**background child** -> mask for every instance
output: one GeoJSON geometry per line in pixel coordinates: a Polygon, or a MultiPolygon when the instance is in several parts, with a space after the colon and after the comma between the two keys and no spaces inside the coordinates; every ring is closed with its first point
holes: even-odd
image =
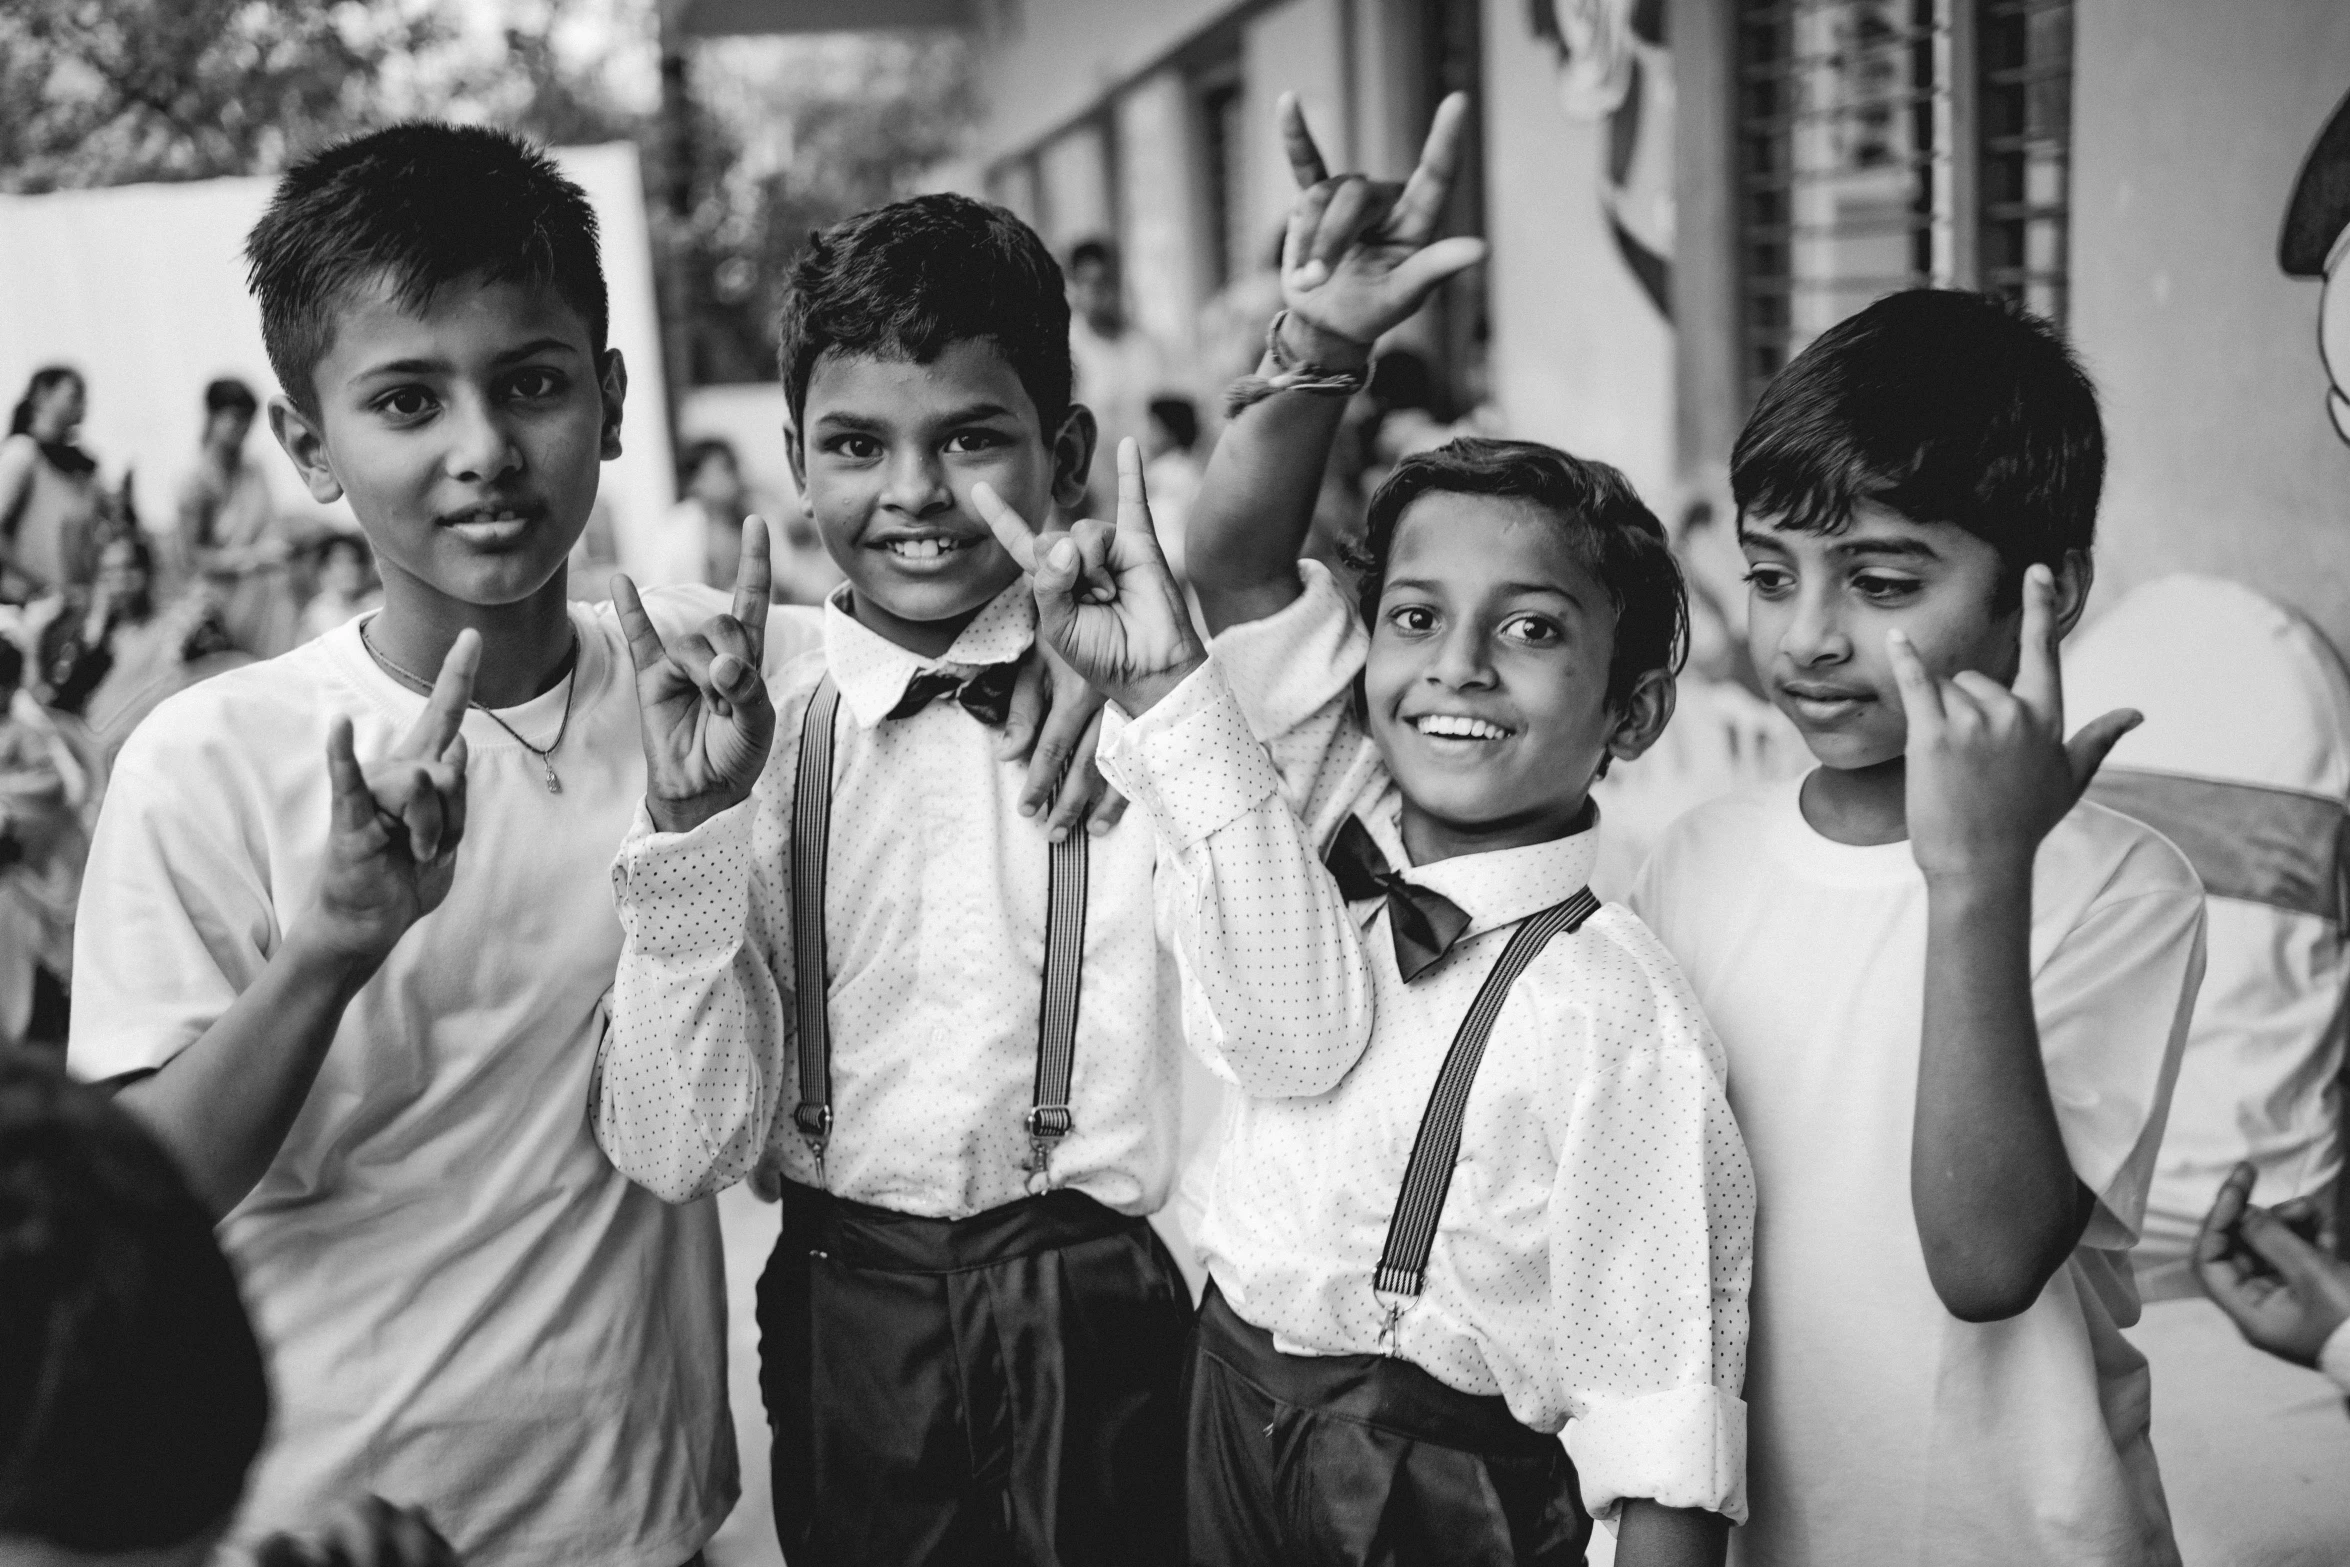
{"type": "MultiPolygon", "coordinates": [[[[794,467],[808,512],[850,580],[824,609],[824,643],[759,686],[760,627],[750,618],[706,644],[663,642],[624,591],[651,767],[646,809],[614,869],[627,938],[596,1102],[595,1129],[617,1165],[673,1202],[723,1188],[765,1159],[785,1176],[783,1232],[760,1289],[763,1383],[772,1424],[778,1533],[794,1564],[986,1560],[1173,1561],[1181,1550],[1178,1379],[1191,1302],[1174,1262],[1146,1224],[1171,1188],[1177,1151],[1180,986],[1157,921],[1149,834],[1048,835],[1028,814],[995,735],[994,694],[1034,643],[1035,603],[973,504],[982,484],[1031,517],[1079,505],[1094,445],[1091,415],[1070,401],[1068,310],[1057,265],[1036,235],[1007,212],[960,197],[932,195],[876,209],[820,234],[795,270],[781,328],[794,467]]],[[[1313,948],[1265,974],[1282,996],[1269,1031],[1300,1074],[1363,1018],[1342,962],[1313,948]]]]}
{"type": "Polygon", "coordinates": [[[1825,1567],[1904,1561],[2152,1564],[2177,1560],[2147,1429],[2145,1364],[2118,1333],[2138,1312],[2128,1261],[2201,967],[2202,891],[2184,859],[2156,833],[2079,795],[2132,713],[2105,714],[2067,743],[2055,648],[2085,603],[2104,451],[2093,388],[2050,327],[1983,295],[1921,291],[1887,297],[1825,333],[1772,382],[1737,444],[1732,472],[1749,579],[1752,663],[1821,765],[1803,778],[1700,808],[1667,832],[1633,900],[1686,970],[1729,1055],[1731,1095],[1758,1179],[1750,1413],[1752,1519],[1733,1544],[1740,1561],[1825,1567]]]}
{"type": "MultiPolygon", "coordinates": [[[[1454,170],[1466,99],[1442,105],[1418,169],[1403,188],[1328,177],[1293,99],[1281,111],[1300,186],[1283,267],[1286,303],[1249,406],[1226,428],[1192,518],[1193,575],[1224,674],[1363,923],[1377,1016],[1370,1047],[1326,1093],[1241,1099],[1220,1150],[1201,1243],[1214,1284],[1201,1316],[1191,1405],[1192,1549],[1201,1562],[1303,1559],[1579,1563],[1593,1511],[1620,1521],[1620,1563],[1718,1561],[1725,1523],[1742,1512],[1743,1362],[1752,1183],[1722,1088],[1719,1050],[1674,964],[1637,918],[1588,896],[1599,831],[1587,790],[1612,757],[1637,757],[1668,720],[1687,612],[1662,529],[1618,473],[1530,443],[1463,441],[1405,459],[1372,501],[1357,602],[1301,552],[1348,381],[1439,281],[1482,255],[1476,240],[1430,241],[1454,170]]],[[[1160,821],[1177,758],[1155,750],[1156,713],[1119,739],[1116,763],[1160,821]]]]}

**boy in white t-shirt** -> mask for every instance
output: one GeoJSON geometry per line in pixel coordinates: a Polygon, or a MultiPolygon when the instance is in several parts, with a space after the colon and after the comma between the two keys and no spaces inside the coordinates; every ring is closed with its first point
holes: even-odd
{"type": "Polygon", "coordinates": [[[1733,1555],[1753,1564],[2166,1564],[2178,1560],[2147,1429],[2146,1365],[2119,1333],[2139,1309],[2129,1264],[2202,962],[2202,890],[2181,854],[2151,830],[2079,796],[2133,713],[2106,714],[2066,743],[2055,647],[2086,602],[2104,443],[2093,388],[2050,327],[1985,295],[1917,290],[1884,299],[1822,335],[1766,391],[1733,456],[1755,667],[1822,765],[1801,780],[1703,806],[1668,831],[1633,900],[1684,966],[1729,1055],[1731,1100],[1753,1156],[1758,1191],[1749,1400],[1751,1517],[1733,1555]]]}
{"type": "MultiPolygon", "coordinates": [[[[646,784],[627,646],[611,610],[567,602],[566,559],[595,502],[600,462],[618,454],[626,371],[609,346],[593,210],[542,154],[490,130],[413,123],[340,145],[292,169],[247,244],[268,347],[282,386],[270,423],[316,501],[348,498],[381,563],[386,607],[282,656],[203,683],[160,706],[123,749],[89,860],[80,912],[70,1063],[80,1077],[121,1083],[120,1102],[152,1127],[216,1217],[272,1361],[277,1417],[233,1536],[241,1542],[315,1517],[326,1500],[366,1490],[427,1507],[468,1562],[674,1567],[696,1554],[735,1501],[735,1457],[725,1401],[723,1275],[711,1205],[670,1208],[625,1180],[598,1150],[583,1111],[622,940],[606,875],[646,784]]],[[[657,596],[647,607],[684,648],[726,601],[701,588],[657,596]]],[[[767,646],[778,662],[815,640],[812,618],[780,616],[767,646]]],[[[765,605],[764,552],[748,549],[736,603],[765,605]]]]}

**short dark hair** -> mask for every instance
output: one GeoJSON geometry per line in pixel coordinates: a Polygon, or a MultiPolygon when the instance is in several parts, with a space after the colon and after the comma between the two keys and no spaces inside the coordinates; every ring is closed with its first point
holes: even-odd
{"type": "Polygon", "coordinates": [[[56,386],[68,380],[86,386],[79,371],[70,366],[53,364],[36,369],[29,378],[25,391],[12,409],[9,427],[9,434],[24,434],[30,431],[37,402],[56,386]]]}
{"type": "Polygon", "coordinates": [[[1199,425],[1196,405],[1188,396],[1162,395],[1151,399],[1148,405],[1149,415],[1163,424],[1179,450],[1190,451],[1199,439],[1199,425]]]}
{"type": "Polygon", "coordinates": [[[290,168],[247,240],[248,282],[260,305],[265,347],[279,382],[297,403],[316,414],[315,366],[333,344],[334,312],[352,290],[386,277],[403,308],[423,310],[438,289],[468,278],[551,286],[582,319],[598,356],[606,346],[609,305],[597,247],[598,221],[583,191],[542,152],[509,132],[417,120],[342,142],[290,168]]]}
{"type": "Polygon", "coordinates": [[[1994,546],[2004,562],[2003,595],[2018,591],[2024,568],[2091,547],[2106,460],[2094,385],[2053,325],[2000,298],[1966,291],[1918,289],[1889,295],[1823,333],[1770,382],[1733,449],[1732,490],[1740,512],[1798,531],[1834,532],[1846,526],[1856,503],[1872,500],[1916,522],[1948,522],[1994,546]]]}
{"type": "Polygon", "coordinates": [[[1430,493],[1456,493],[1522,500],[1550,514],[1562,527],[1583,564],[1605,586],[1617,618],[1605,697],[1611,710],[1621,710],[1639,677],[1655,669],[1677,674],[1688,650],[1688,611],[1684,581],[1661,524],[1620,471],[1605,463],[1583,460],[1541,443],[1466,437],[1402,458],[1369,501],[1365,540],[1350,562],[1359,572],[1359,606],[1366,625],[1374,626],[1399,523],[1413,502],[1430,493]]]}
{"type": "Polygon", "coordinates": [[[791,271],[777,325],[780,368],[792,420],[801,424],[813,367],[827,351],[930,363],[957,342],[980,339],[991,342],[1017,375],[1038,413],[1045,438],[1050,442],[1070,408],[1073,374],[1069,346],[1070,315],[1061,269],[1036,233],[1006,209],[957,194],[932,194],[877,207],[813,235],[791,271]]]}
{"type": "Polygon", "coordinates": [[[236,377],[222,377],[209,382],[204,389],[203,399],[208,417],[228,409],[250,415],[258,410],[258,399],[247,383],[236,377]]]}
{"type": "Polygon", "coordinates": [[[84,1553],[153,1550],[184,1544],[227,1519],[261,1444],[270,1405],[262,1360],[231,1271],[214,1240],[211,1222],[162,1148],[103,1092],[71,1081],[53,1058],[23,1047],[0,1047],[0,1536],[30,1537],[84,1553]]]}
{"type": "Polygon", "coordinates": [[[714,457],[723,457],[735,470],[739,477],[742,470],[739,456],[732,442],[720,437],[705,437],[690,442],[685,448],[678,462],[679,481],[681,486],[688,484],[697,476],[704,464],[714,457]]]}

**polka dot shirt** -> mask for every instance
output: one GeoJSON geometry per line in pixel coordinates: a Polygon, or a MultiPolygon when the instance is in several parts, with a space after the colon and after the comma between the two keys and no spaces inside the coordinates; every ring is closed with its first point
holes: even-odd
{"type": "MultiPolygon", "coordinates": [[[[1678,967],[1638,917],[1612,903],[1546,947],[1508,993],[1466,1107],[1461,1146],[1421,1295],[1403,1304],[1392,1348],[1459,1391],[1501,1395],[1525,1425],[1568,1432],[1588,1505],[1603,1515],[1626,1496],[1744,1516],[1744,1374],[1754,1201],[1751,1168],[1725,1098],[1723,1052],[1678,967]]],[[[1349,703],[1366,644],[1356,613],[1326,574],[1308,563],[1308,593],[1281,614],[1225,632],[1214,653],[1318,844],[1358,814],[1395,867],[1464,908],[1472,924],[1451,953],[1408,986],[1398,974],[1382,901],[1354,905],[1376,993],[1371,1044],[1334,1089],[1309,1097],[1238,1096],[1215,1165],[1199,1249],[1233,1308],[1294,1354],[1381,1353],[1389,1304],[1371,1282],[1421,1117],[1456,1030],[1518,919],[1562,900],[1589,881],[1599,833],[1410,868],[1398,827],[1399,796],[1349,703]]]]}
{"type": "MultiPolygon", "coordinates": [[[[1023,766],[994,757],[997,733],[946,699],[899,720],[886,718],[916,674],[943,667],[962,672],[1021,656],[1033,642],[1034,603],[1017,583],[977,615],[941,660],[923,660],[827,605],[822,646],[771,675],[779,732],[754,797],[686,834],[657,833],[642,813],[613,866],[624,941],[595,1100],[597,1136],[616,1166],[663,1197],[678,1202],[734,1183],[765,1158],[792,1180],[922,1218],[962,1218],[1029,1195],[1032,1157],[1022,1120],[1033,1102],[1050,854],[1043,822],[1019,814],[1023,766]],[[828,667],[840,691],[825,909],[834,1124],[821,1174],[791,1120],[799,1096],[791,925],[791,806],[801,728],[813,690],[828,667]]],[[[1196,991],[1194,1026],[1260,1066],[1271,1091],[1326,1085],[1367,1037],[1369,1000],[1343,905],[1296,866],[1307,850],[1260,751],[1254,768],[1191,791],[1171,818],[1171,851],[1226,870],[1189,883],[1260,957],[1196,991]],[[1288,876],[1287,887],[1250,882],[1251,864],[1288,876]]],[[[1151,1213],[1166,1202],[1177,1162],[1184,991],[1155,883],[1162,845],[1141,817],[1092,840],[1070,1131],[1050,1157],[1051,1184],[1081,1189],[1121,1213],[1151,1213]]],[[[1176,695],[1149,716],[1181,746],[1196,724],[1176,695]]]]}

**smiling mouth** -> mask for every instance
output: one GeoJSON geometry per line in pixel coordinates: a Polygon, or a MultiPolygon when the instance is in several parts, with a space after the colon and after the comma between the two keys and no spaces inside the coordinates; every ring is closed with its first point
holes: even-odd
{"type": "Polygon", "coordinates": [[[1459,714],[1424,714],[1406,721],[1416,732],[1427,738],[1481,742],[1494,742],[1508,739],[1514,731],[1485,719],[1459,714]]]}
{"type": "Polygon", "coordinates": [[[541,509],[536,506],[485,506],[467,508],[436,518],[438,526],[466,533],[500,533],[526,527],[537,519],[541,509]]]}
{"type": "Polygon", "coordinates": [[[1778,689],[1803,716],[1821,720],[1843,717],[1876,700],[1874,692],[1842,688],[1783,685],[1778,689]]]}
{"type": "Polygon", "coordinates": [[[913,562],[935,561],[975,548],[980,541],[977,537],[942,535],[888,538],[878,541],[877,547],[899,560],[913,562]]]}

